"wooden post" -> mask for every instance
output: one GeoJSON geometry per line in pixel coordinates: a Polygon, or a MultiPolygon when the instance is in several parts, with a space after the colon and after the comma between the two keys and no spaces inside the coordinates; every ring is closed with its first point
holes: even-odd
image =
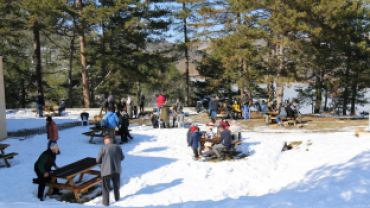
{"type": "Polygon", "coordinates": [[[4,75],[3,70],[3,59],[0,55],[0,141],[6,139],[7,137],[7,133],[6,116],[6,110],[5,91],[4,75]]]}

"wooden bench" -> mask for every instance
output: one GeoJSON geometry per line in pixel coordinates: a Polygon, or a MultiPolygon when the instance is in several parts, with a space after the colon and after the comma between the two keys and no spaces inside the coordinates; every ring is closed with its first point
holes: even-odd
{"type": "Polygon", "coordinates": [[[20,154],[14,152],[12,153],[4,154],[0,155],[0,159],[3,159],[6,165],[6,167],[8,167],[9,169],[10,165],[7,160],[10,159],[11,159],[15,156],[20,154]]]}

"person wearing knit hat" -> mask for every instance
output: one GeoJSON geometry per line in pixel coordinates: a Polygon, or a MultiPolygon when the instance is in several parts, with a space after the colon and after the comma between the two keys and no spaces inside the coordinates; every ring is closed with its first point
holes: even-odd
{"type": "Polygon", "coordinates": [[[198,160],[199,156],[198,153],[198,148],[200,147],[199,142],[199,140],[202,134],[199,132],[198,127],[194,126],[191,127],[191,132],[188,144],[189,148],[190,146],[193,152],[193,160],[198,160]]]}

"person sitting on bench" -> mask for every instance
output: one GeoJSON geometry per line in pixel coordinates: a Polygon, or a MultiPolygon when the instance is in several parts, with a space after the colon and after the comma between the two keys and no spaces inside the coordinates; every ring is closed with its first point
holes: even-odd
{"type": "Polygon", "coordinates": [[[266,107],[265,106],[261,113],[262,116],[265,117],[265,124],[267,124],[268,126],[269,122],[269,114],[266,113],[271,112],[273,112],[272,107],[272,106],[269,102],[266,107]]]}
{"type": "MultiPolygon", "coordinates": [[[[38,178],[33,180],[34,183],[38,183],[39,184],[37,197],[38,197],[40,201],[44,201],[44,190],[47,182],[51,181],[50,172],[53,165],[56,169],[60,169],[59,168],[55,163],[56,157],[57,152],[58,154],[59,148],[58,144],[52,144],[49,149],[48,149],[42,153],[34,165],[34,170],[37,175],[38,178]]],[[[60,195],[59,189],[55,188],[54,187],[52,194],[55,195],[60,195]]]]}
{"type": "Polygon", "coordinates": [[[289,118],[293,118],[295,121],[295,117],[294,112],[291,107],[291,105],[288,101],[286,109],[287,113],[287,117],[289,118]]]}
{"type": "Polygon", "coordinates": [[[219,127],[220,135],[220,139],[219,137],[220,143],[221,144],[214,145],[212,148],[212,149],[215,153],[217,156],[219,161],[223,160],[219,152],[223,150],[224,149],[229,150],[231,145],[232,137],[231,133],[230,131],[226,129],[224,125],[220,125],[219,127]]]}
{"type": "Polygon", "coordinates": [[[279,114],[280,115],[276,116],[276,121],[279,126],[281,126],[281,118],[287,118],[287,113],[286,109],[287,105],[282,105],[280,104],[279,110],[279,114]]]}

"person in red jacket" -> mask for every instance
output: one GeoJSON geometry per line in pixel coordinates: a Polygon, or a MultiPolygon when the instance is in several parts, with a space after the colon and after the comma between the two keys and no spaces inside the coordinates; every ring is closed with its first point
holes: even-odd
{"type": "Polygon", "coordinates": [[[160,93],[157,99],[156,99],[158,110],[157,108],[158,115],[160,115],[160,111],[162,104],[164,104],[166,100],[166,98],[160,93]]]}
{"type": "Polygon", "coordinates": [[[49,140],[48,145],[48,149],[52,143],[58,143],[56,142],[59,138],[58,131],[58,128],[56,124],[49,115],[46,119],[47,138],[49,140]]]}

